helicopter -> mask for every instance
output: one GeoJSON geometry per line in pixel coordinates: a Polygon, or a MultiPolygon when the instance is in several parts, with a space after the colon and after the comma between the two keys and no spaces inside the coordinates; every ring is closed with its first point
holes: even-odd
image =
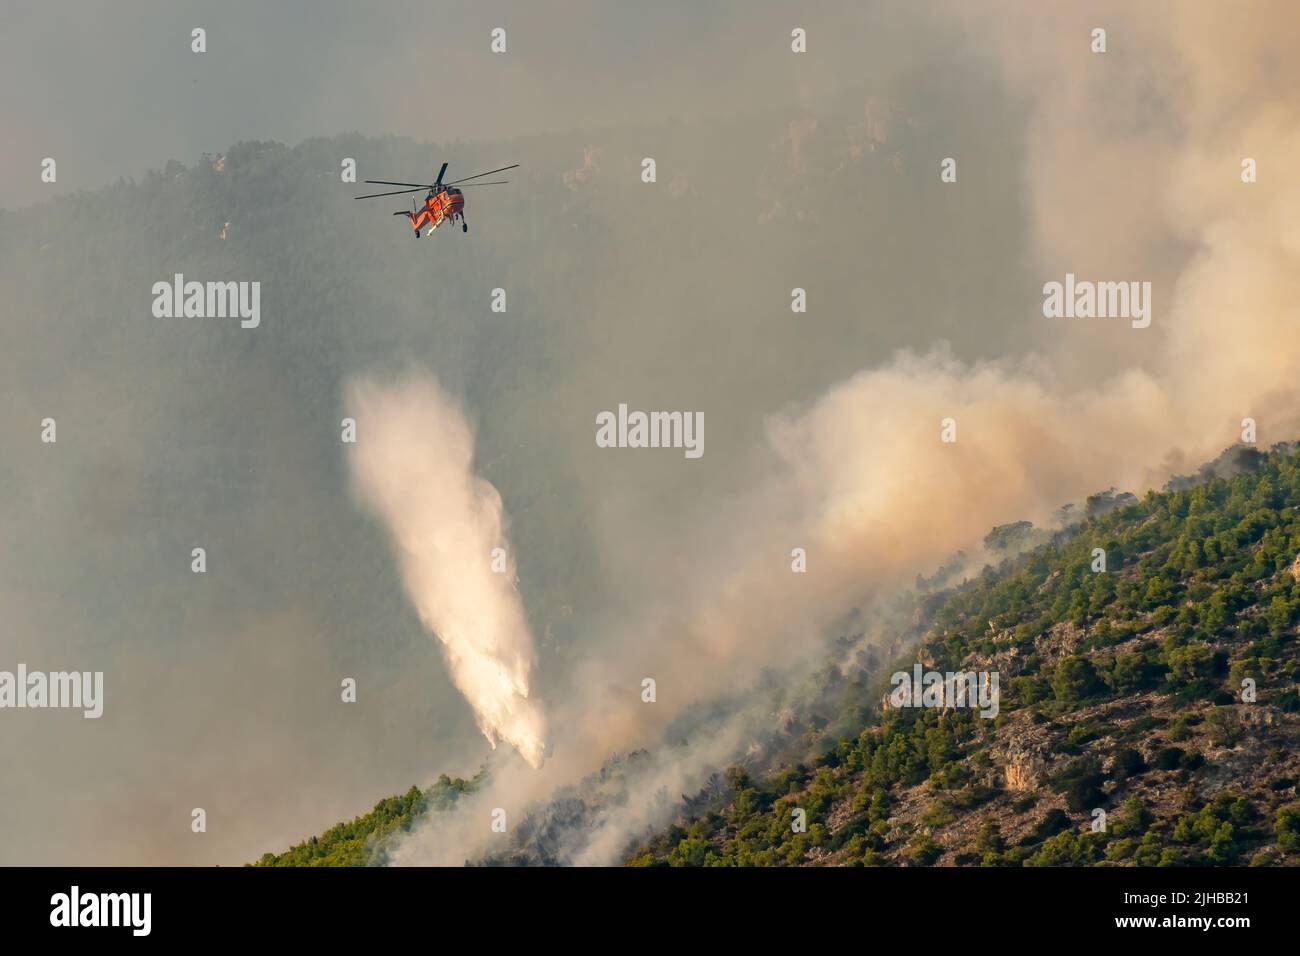
{"type": "Polygon", "coordinates": [[[422,229],[430,233],[445,221],[455,222],[459,217],[463,232],[468,232],[468,226],[464,216],[464,197],[459,184],[470,186],[504,184],[509,181],[469,182],[480,177],[517,168],[517,164],[477,174],[448,183],[442,182],[449,164],[443,163],[434,184],[420,184],[367,180],[367,184],[390,185],[413,187],[395,191],[354,197],[358,200],[413,193],[428,189],[423,207],[417,209],[415,197],[411,198],[412,208],[410,212],[402,211],[394,212],[394,216],[407,216],[414,230],[415,238],[420,238],[422,229]]]}

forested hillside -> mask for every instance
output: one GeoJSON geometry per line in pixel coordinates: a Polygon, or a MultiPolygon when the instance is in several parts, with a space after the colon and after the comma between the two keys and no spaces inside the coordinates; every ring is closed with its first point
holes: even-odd
{"type": "Polygon", "coordinates": [[[369,813],[330,828],[318,837],[314,836],[280,854],[265,853],[255,865],[262,866],[356,866],[381,865],[387,861],[387,853],[396,838],[409,831],[415,822],[427,812],[451,809],[461,794],[473,789],[477,780],[447,777],[444,773],[427,791],[413,786],[404,794],[385,798],[369,813]]]}
{"type": "MultiPolygon", "coordinates": [[[[833,688],[778,752],[808,752],[806,760],[727,767],[698,794],[683,797],[677,822],[628,851],[632,865],[866,865],[1293,864],[1300,861],[1300,660],[1295,636],[1300,613],[1300,455],[1287,445],[1267,454],[1236,447],[1202,473],[1140,498],[1108,492],[1090,498],[1082,520],[1051,536],[1019,524],[996,529],[992,542],[1006,546],[1037,534],[1048,541],[954,589],[918,594],[912,612],[923,637],[893,661],[824,669],[818,677],[833,688]],[[973,710],[887,707],[890,674],[919,662],[928,670],[997,671],[1001,680],[1000,713],[988,720],[973,710]],[[796,809],[806,811],[806,833],[791,827],[796,809]],[[1094,570],[1097,548],[1105,550],[1105,571],[1094,570]]],[[[410,827],[432,801],[440,810],[469,785],[443,779],[425,796],[417,789],[265,863],[347,865],[382,862],[389,832],[410,827]]],[[[638,755],[617,761],[565,798],[565,826],[582,826],[609,779],[631,780],[638,755]]],[[[498,862],[552,862],[532,823],[498,862]]]]}
{"type": "Polygon", "coordinates": [[[881,708],[879,718],[855,736],[839,738],[821,757],[760,777],[736,766],[727,771],[728,796],[706,812],[685,817],[630,856],[636,865],[975,864],[995,866],[1127,863],[1146,865],[1300,863],[1300,703],[1296,624],[1300,617],[1300,460],[1289,447],[1265,457],[1243,448],[1232,459],[1246,472],[1182,490],[1147,494],[985,575],[935,606],[919,653],[896,663],[909,672],[915,660],[938,671],[997,671],[1001,676],[1000,713],[990,721],[971,709],[881,708]],[[794,833],[790,820],[796,808],[807,813],[807,832],[794,833]],[[1095,548],[1105,549],[1106,571],[1093,571],[1095,548]],[[1097,810],[1105,812],[1105,832],[1092,832],[1097,810]]]}

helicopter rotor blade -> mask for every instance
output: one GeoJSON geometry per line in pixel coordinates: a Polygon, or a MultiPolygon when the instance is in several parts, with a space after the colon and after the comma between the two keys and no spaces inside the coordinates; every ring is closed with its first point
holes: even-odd
{"type": "Polygon", "coordinates": [[[490,182],[474,183],[465,183],[464,185],[468,187],[484,185],[506,184],[510,181],[488,181],[490,182]]]}
{"type": "Polygon", "coordinates": [[[352,198],[358,199],[377,198],[387,196],[406,194],[422,191],[428,187],[420,186],[413,189],[400,190],[376,194],[370,194],[352,198]]]}
{"type": "Polygon", "coordinates": [[[454,185],[484,176],[514,168],[518,168],[520,164],[513,164],[513,165],[480,173],[448,183],[442,185],[454,185]]]}
{"type": "Polygon", "coordinates": [[[416,184],[407,182],[375,181],[368,180],[363,182],[371,184],[394,185],[423,188],[434,188],[434,184],[416,184]]]}

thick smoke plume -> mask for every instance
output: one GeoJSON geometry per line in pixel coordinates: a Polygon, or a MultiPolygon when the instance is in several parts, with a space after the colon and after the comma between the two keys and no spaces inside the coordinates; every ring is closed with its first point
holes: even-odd
{"type": "MultiPolygon", "coordinates": [[[[692,560],[645,570],[674,604],[645,607],[580,667],[558,723],[557,761],[588,772],[611,751],[660,744],[664,729],[684,708],[745,686],[765,667],[788,663],[828,636],[825,629],[857,602],[879,598],[979,540],[993,525],[1026,517],[1044,523],[1056,507],[1113,485],[1140,493],[1197,466],[1239,438],[1243,417],[1257,419],[1261,442],[1293,438],[1300,419],[1300,342],[1294,334],[1300,291],[1300,187],[1290,172],[1300,151],[1296,13],[1279,4],[1254,5],[1244,20],[1234,8],[1181,4],[1057,14],[1027,6],[1006,17],[969,14],[971,44],[990,54],[1031,107],[1024,168],[1036,264],[1045,283],[1071,273],[1101,281],[1152,281],[1156,288],[1152,328],[1135,330],[1126,320],[1043,319],[1039,299],[1024,302],[1040,347],[1034,356],[1014,361],[964,364],[943,349],[909,354],[836,385],[814,404],[771,419],[759,479],[678,545],[692,560]],[[631,691],[643,674],[658,679],[659,703],[645,707],[631,691]],[[1098,24],[1108,27],[1110,52],[1091,54],[1087,39],[1098,24]],[[794,546],[808,549],[809,573],[792,575],[787,562],[794,546]],[[1243,157],[1258,161],[1260,182],[1241,181],[1243,157]],[[955,419],[957,442],[940,442],[940,422],[955,419]]],[[[611,816],[573,857],[585,863],[612,863],[654,812],[611,816]]],[[[721,737],[704,741],[658,776],[668,788],[698,773],[698,755],[725,762],[721,737]]],[[[644,542],[661,531],[628,523],[617,537],[644,542]]],[[[519,774],[510,774],[493,788],[520,800],[519,774]]],[[[729,740],[733,754],[743,752],[744,738],[729,740]]],[[[973,321],[990,320],[972,301],[973,321]]],[[[536,785],[554,784],[559,765],[536,785]]],[[[430,860],[408,849],[407,861],[430,860]]]]}
{"type": "Polygon", "coordinates": [[[473,708],[480,729],[495,748],[498,739],[511,743],[534,768],[541,765],[545,747],[544,717],[540,705],[529,697],[529,679],[533,661],[533,641],[515,585],[515,570],[506,538],[501,497],[491,484],[473,474],[473,434],[459,406],[430,376],[414,375],[390,386],[362,379],[351,386],[349,407],[357,423],[358,438],[352,453],[353,478],[358,494],[385,521],[399,557],[404,584],[425,626],[441,641],[452,679],[473,708]],[[494,550],[500,548],[496,560],[503,571],[493,570],[494,550]]]}
{"type": "Polygon", "coordinates": [[[1157,287],[1152,328],[1135,330],[1125,319],[1044,319],[1039,298],[1024,303],[1043,346],[1038,355],[1012,362],[963,364],[942,350],[902,356],[835,386],[809,408],[779,416],[770,424],[766,473],[690,547],[692,580],[680,583],[679,622],[620,650],[648,673],[669,674],[686,702],[789,656],[859,599],[883,592],[970,546],[994,525],[1026,517],[1043,523],[1057,506],[1114,485],[1140,493],[1197,466],[1240,438],[1243,417],[1257,420],[1261,442],[1294,437],[1300,406],[1300,347],[1293,333],[1300,290],[1296,218],[1300,189],[1288,171],[1300,151],[1300,109],[1291,93],[1299,74],[1288,54],[1300,17],[1280,5],[1260,5],[1251,24],[1240,24],[1231,10],[1174,5],[1135,9],[1114,5],[1106,16],[1111,52],[1093,55],[1087,44],[1095,15],[1034,16],[1034,42],[1027,53],[1019,41],[1021,17],[972,20],[971,39],[997,58],[1012,85],[1032,99],[1025,172],[1041,279],[1058,281],[1068,271],[1108,281],[1155,280],[1157,287]],[[1242,183],[1243,156],[1278,172],[1257,183],[1242,183]],[[808,549],[809,573],[792,576],[784,558],[794,546],[808,549]],[[940,442],[941,420],[955,420],[957,441],[940,442]]]}

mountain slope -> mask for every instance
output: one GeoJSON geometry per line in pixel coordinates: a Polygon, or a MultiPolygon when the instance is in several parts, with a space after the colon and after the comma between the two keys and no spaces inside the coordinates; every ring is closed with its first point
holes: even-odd
{"type": "Polygon", "coordinates": [[[936,609],[918,654],[897,664],[907,672],[918,659],[927,670],[999,672],[1002,690],[999,715],[988,721],[969,709],[902,709],[883,705],[878,720],[854,738],[841,738],[819,758],[757,779],[738,766],[728,771],[729,796],[709,811],[685,817],[631,855],[637,865],[928,864],[1047,865],[1113,862],[1152,865],[1300,862],[1300,754],[1300,670],[1294,630],[1299,615],[1300,461],[1289,448],[1264,458],[1246,450],[1236,460],[1252,471],[1124,505],[965,587],[936,609]],[[792,812],[806,811],[807,832],[794,833],[792,812]],[[1106,571],[1094,571],[1094,548],[1105,549],[1106,571]],[[1091,832],[1097,810],[1105,813],[1105,832],[1091,832]],[[1245,681],[1254,681],[1255,701],[1242,701],[1245,681]]]}
{"type": "MultiPolygon", "coordinates": [[[[694,797],[683,797],[676,822],[628,851],[632,865],[1046,865],[1117,863],[1164,865],[1300,863],[1300,664],[1295,633],[1300,614],[1300,458],[1290,446],[1266,455],[1235,448],[1194,478],[1177,479],[1140,499],[1108,492],[1089,499],[1084,520],[956,589],[917,596],[894,645],[920,630],[919,648],[895,660],[896,670],[996,671],[1000,680],[999,713],[990,720],[969,709],[889,707],[890,680],[874,654],[818,672],[827,692],[751,765],[727,768],[694,797]],[[791,826],[796,809],[806,813],[805,833],[791,826]],[[1104,812],[1105,831],[1092,833],[1096,810],[1104,812]],[[1105,571],[1095,570],[1097,547],[1105,550],[1105,571]],[[1253,681],[1255,700],[1242,700],[1246,681],[1253,681]]],[[[564,862],[555,828],[591,826],[607,793],[635,786],[635,753],[560,796],[512,835],[512,850],[495,862],[564,862]]],[[[385,812],[348,824],[347,841],[378,839],[393,829],[385,812]]],[[[401,825],[407,830],[426,808],[412,789],[401,825]]],[[[1018,524],[995,530],[993,542],[1034,537],[1018,524]]],[[[354,853],[330,851],[310,861],[346,865],[359,861],[354,853]]],[[[292,865],[306,861],[300,847],[269,861],[292,865]]]]}
{"type": "Polygon", "coordinates": [[[452,808],[460,795],[473,790],[478,781],[451,778],[444,774],[426,791],[413,786],[405,794],[392,796],[380,801],[370,813],[332,827],[318,837],[314,836],[280,854],[266,853],[254,865],[272,867],[317,866],[352,866],[383,865],[387,860],[387,851],[401,833],[409,832],[414,823],[430,811],[440,811],[452,808]]]}

